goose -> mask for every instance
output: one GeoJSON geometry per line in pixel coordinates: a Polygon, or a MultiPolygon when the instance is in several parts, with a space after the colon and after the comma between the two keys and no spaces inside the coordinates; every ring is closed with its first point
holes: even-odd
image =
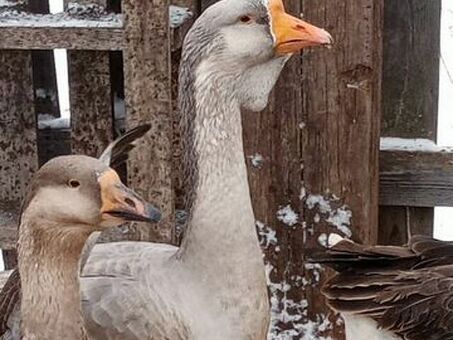
{"type": "MultiPolygon", "coordinates": [[[[66,339],[71,340],[88,339],[81,314],[81,300],[79,290],[79,265],[86,242],[92,233],[130,221],[138,221],[159,222],[160,212],[127,187],[123,185],[117,173],[102,160],[82,155],[58,156],[49,161],[37,171],[29,187],[23,206],[20,221],[18,244],[18,268],[20,276],[22,294],[20,307],[22,339],[66,339]]],[[[105,153],[112,155],[113,147],[105,153]]]]}
{"type": "Polygon", "coordinates": [[[410,238],[408,245],[403,247],[387,246],[364,246],[345,239],[340,240],[324,254],[314,256],[312,260],[326,265],[337,271],[336,275],[326,281],[322,290],[331,308],[341,313],[345,320],[346,340],[446,340],[453,339],[453,242],[440,241],[427,236],[416,235],[410,238]]]}
{"type": "Polygon", "coordinates": [[[264,262],[256,232],[243,151],[241,109],[260,111],[267,105],[269,95],[285,63],[291,55],[306,47],[332,44],[332,38],[327,32],[286,13],[281,0],[222,0],[208,8],[196,21],[184,39],[179,84],[179,97],[181,124],[184,146],[184,162],[187,193],[186,202],[188,218],[186,231],[180,247],[148,242],[122,242],[111,244],[95,244],[80,276],[83,314],[88,334],[94,339],[129,339],[256,340],[266,338],[270,315],[264,262]]]}

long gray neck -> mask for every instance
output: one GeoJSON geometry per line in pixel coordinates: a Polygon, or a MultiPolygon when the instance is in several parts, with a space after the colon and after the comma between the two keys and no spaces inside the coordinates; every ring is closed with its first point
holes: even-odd
{"type": "Polygon", "coordinates": [[[54,225],[50,223],[44,224],[37,221],[31,222],[24,218],[20,226],[19,241],[19,270],[21,278],[22,292],[21,310],[23,333],[26,339],[86,339],[86,335],[81,314],[78,270],[79,266],[79,258],[89,233],[81,227],[54,225]]]}
{"type": "Polygon", "coordinates": [[[230,277],[234,277],[236,272],[241,273],[248,269],[252,275],[264,276],[264,268],[255,228],[255,223],[248,183],[246,166],[243,151],[242,129],[240,108],[235,91],[232,87],[232,77],[213,71],[208,62],[203,62],[197,68],[190,93],[184,93],[181,98],[183,110],[182,114],[192,116],[189,136],[190,140],[186,145],[186,163],[188,177],[192,176],[192,184],[195,190],[189,196],[190,215],[187,229],[181,248],[180,254],[186,262],[203,269],[204,275],[209,275],[210,269],[215,276],[221,268],[229,273],[230,277]],[[189,101],[192,105],[188,105],[184,101],[189,101]],[[238,260],[241,264],[238,269],[238,260]]]}

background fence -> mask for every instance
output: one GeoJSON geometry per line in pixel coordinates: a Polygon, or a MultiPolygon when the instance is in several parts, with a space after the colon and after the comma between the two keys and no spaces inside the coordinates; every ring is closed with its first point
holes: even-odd
{"type": "MultiPolygon", "coordinates": [[[[405,242],[408,223],[414,232],[432,234],[433,206],[453,206],[453,155],[428,143],[436,139],[440,21],[440,0],[343,0],[286,0],[286,8],[293,13],[303,13],[306,19],[330,31],[337,42],[332,50],[309,51],[289,62],[271,98],[269,107],[262,113],[244,113],[245,152],[249,167],[249,178],[258,228],[270,275],[273,319],[271,332],[282,339],[296,339],[303,335],[308,339],[343,338],[342,322],[325,307],[319,293],[319,282],[325,274],[320,267],[304,264],[304,248],[327,244],[331,232],[347,235],[366,243],[401,244],[405,242]],[[401,141],[385,138],[385,148],[379,152],[379,136],[427,139],[417,146],[401,147],[401,141]]],[[[175,29],[168,26],[168,0],[140,1],[89,1],[106,8],[69,5],[66,14],[36,16],[49,11],[47,1],[31,0],[16,3],[0,0],[0,243],[8,266],[14,265],[14,249],[19,205],[33,172],[50,157],[71,152],[97,155],[119,133],[142,122],[151,122],[152,129],[128,163],[129,184],[150,200],[160,204],[166,219],[151,232],[134,224],[109,238],[116,239],[150,240],[177,243],[179,234],[175,228],[175,211],[183,208],[180,175],[178,167],[180,154],[176,112],[177,74],[181,43],[190,21],[175,29]],[[57,118],[60,114],[52,49],[68,48],[71,121],[70,128],[37,129],[37,115],[42,112],[57,118]],[[17,9],[27,10],[29,14],[17,13],[17,9]]],[[[210,2],[203,0],[179,0],[171,3],[189,8],[197,16],[210,2]]]]}

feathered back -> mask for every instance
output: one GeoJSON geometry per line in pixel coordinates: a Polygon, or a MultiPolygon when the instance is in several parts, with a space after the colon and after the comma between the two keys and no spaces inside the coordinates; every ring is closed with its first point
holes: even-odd
{"type": "Polygon", "coordinates": [[[343,240],[323,254],[311,259],[311,261],[321,263],[335,269],[338,273],[324,284],[323,291],[329,305],[336,311],[374,318],[382,328],[392,331],[406,340],[442,340],[453,339],[453,242],[440,241],[424,236],[414,236],[406,247],[364,246],[348,240],[343,240]]]}

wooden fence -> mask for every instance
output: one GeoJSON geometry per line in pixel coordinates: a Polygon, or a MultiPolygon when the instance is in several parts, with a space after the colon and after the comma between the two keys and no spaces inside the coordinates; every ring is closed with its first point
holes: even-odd
{"type": "MultiPolygon", "coordinates": [[[[435,139],[437,113],[440,0],[345,0],[340,2],[324,0],[285,0],[286,6],[291,13],[302,13],[310,21],[329,30],[337,41],[334,49],[309,51],[289,62],[271,98],[269,107],[263,113],[244,113],[245,152],[249,167],[249,178],[259,234],[265,251],[272,296],[272,334],[281,339],[319,339],[323,336],[343,339],[342,322],[325,307],[319,293],[319,284],[325,274],[320,267],[304,264],[304,249],[325,245],[331,233],[352,234],[354,238],[366,243],[402,244],[406,239],[406,225],[410,224],[415,232],[432,233],[433,206],[453,204],[453,157],[450,152],[438,150],[379,150],[379,136],[435,139]]],[[[12,19],[0,11],[0,244],[9,259],[14,246],[18,207],[30,178],[41,162],[54,155],[71,152],[97,155],[117,133],[113,97],[124,97],[126,104],[125,126],[134,126],[141,122],[150,122],[153,127],[128,164],[129,184],[149,199],[161,205],[166,219],[150,233],[136,225],[127,229],[121,238],[178,243],[178,235],[174,227],[174,210],[182,208],[182,188],[178,168],[180,151],[176,117],[177,72],[182,38],[190,22],[177,29],[168,27],[168,1],[91,1],[121,15],[104,12],[98,9],[90,16],[75,13],[77,26],[69,16],[48,15],[38,18],[33,13],[12,19]],[[68,58],[70,85],[71,129],[62,131],[37,130],[36,112],[58,115],[57,91],[51,49],[69,48],[68,58]],[[37,95],[37,89],[45,89],[46,96],[37,95]]],[[[196,15],[213,1],[179,0],[171,4],[187,7],[196,15]]],[[[43,0],[28,0],[20,4],[36,14],[49,12],[43,0]]]]}

